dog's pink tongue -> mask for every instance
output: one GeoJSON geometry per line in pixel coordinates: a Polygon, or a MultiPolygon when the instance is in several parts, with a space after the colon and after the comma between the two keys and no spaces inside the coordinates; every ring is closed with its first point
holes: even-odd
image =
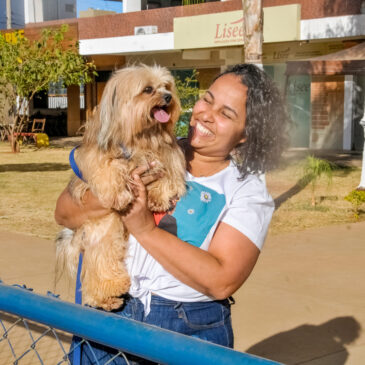
{"type": "Polygon", "coordinates": [[[153,114],[154,114],[154,118],[161,123],[165,123],[169,121],[170,117],[170,116],[167,112],[162,109],[156,109],[153,114]]]}

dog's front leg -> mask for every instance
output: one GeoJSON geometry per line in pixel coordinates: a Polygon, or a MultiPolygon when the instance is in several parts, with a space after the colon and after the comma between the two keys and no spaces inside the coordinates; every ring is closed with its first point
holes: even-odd
{"type": "Polygon", "coordinates": [[[103,206],[107,208],[114,209],[118,211],[122,211],[135,199],[131,188],[132,182],[129,173],[127,162],[125,160],[117,159],[108,159],[93,175],[89,182],[92,191],[99,199],[103,206]]]}

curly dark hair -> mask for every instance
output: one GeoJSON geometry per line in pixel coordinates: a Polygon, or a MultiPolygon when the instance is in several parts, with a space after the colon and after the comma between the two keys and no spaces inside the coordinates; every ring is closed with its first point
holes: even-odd
{"type": "Polygon", "coordinates": [[[280,157],[283,151],[288,145],[288,129],[290,121],[284,101],[280,92],[271,78],[262,70],[256,66],[251,64],[239,64],[230,67],[215,78],[215,80],[226,74],[233,74],[240,77],[242,84],[247,87],[246,111],[246,121],[244,133],[246,140],[237,146],[234,152],[234,157],[242,179],[248,174],[258,174],[263,173],[277,166],[280,157]]]}

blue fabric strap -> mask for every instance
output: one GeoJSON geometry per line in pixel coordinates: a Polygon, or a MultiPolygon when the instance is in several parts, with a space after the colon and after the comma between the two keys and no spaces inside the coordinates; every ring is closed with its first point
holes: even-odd
{"type": "Polygon", "coordinates": [[[81,274],[83,257],[81,253],[80,252],[79,259],[78,268],[76,281],[75,298],[75,303],[78,304],[82,304],[82,300],[81,281],[81,274]]]}
{"type": "Polygon", "coordinates": [[[73,171],[77,177],[84,181],[85,181],[80,170],[79,169],[75,160],[74,156],[75,150],[80,146],[76,146],[76,147],[72,149],[70,153],[69,158],[70,165],[73,171]]]}
{"type": "MultiPolygon", "coordinates": [[[[81,274],[83,257],[81,253],[80,252],[79,259],[78,268],[76,281],[75,298],[75,303],[81,305],[82,303],[81,279],[81,274]]],[[[73,361],[73,365],[80,365],[81,363],[81,347],[80,343],[82,339],[79,337],[74,336],[74,341],[73,361]]]]}

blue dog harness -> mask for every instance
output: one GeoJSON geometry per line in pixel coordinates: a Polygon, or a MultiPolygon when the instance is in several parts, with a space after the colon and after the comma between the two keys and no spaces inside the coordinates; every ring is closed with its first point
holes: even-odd
{"type": "Polygon", "coordinates": [[[76,147],[72,149],[70,153],[69,158],[70,165],[73,171],[77,177],[84,181],[85,181],[83,177],[82,173],[78,167],[74,157],[75,150],[81,146],[76,146],[76,147]]]}

